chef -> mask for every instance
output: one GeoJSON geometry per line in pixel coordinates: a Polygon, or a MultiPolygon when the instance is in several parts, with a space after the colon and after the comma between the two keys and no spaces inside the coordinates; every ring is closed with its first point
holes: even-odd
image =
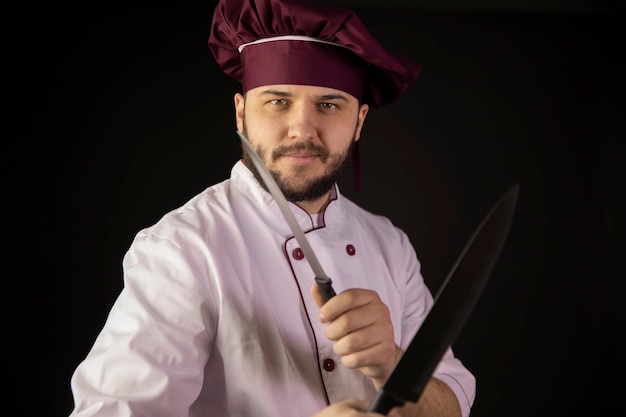
{"type": "MultiPolygon", "coordinates": [[[[247,138],[281,188],[296,219],[338,293],[325,304],[314,282],[315,275],[275,200],[262,181],[247,152],[233,166],[229,179],[209,187],[137,234],[123,260],[124,286],[90,352],[74,373],[71,381],[75,404],[71,417],[167,416],[220,417],[311,416],[331,405],[348,400],[371,401],[392,371],[434,302],[420,272],[420,263],[407,235],[384,217],[370,213],[342,195],[336,182],[358,144],[368,111],[394,102],[419,75],[420,66],[384,50],[352,11],[295,0],[221,0],[215,9],[208,45],[222,71],[240,81],[242,90],[234,94],[235,128],[247,138]]],[[[404,415],[468,416],[474,397],[476,380],[449,348],[417,403],[405,406],[404,415]]],[[[235,135],[211,140],[235,140],[235,135]]]]}

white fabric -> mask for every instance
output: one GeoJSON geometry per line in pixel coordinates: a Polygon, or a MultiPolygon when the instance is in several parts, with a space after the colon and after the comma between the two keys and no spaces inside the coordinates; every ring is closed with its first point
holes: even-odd
{"type": "MultiPolygon", "coordinates": [[[[308,292],[315,279],[306,259],[296,259],[293,252],[298,246],[271,195],[262,189],[242,162],[235,163],[230,179],[207,189],[180,208],[167,214],[157,224],[138,233],[123,261],[125,285],[91,351],[75,371],[71,383],[76,407],[70,417],[98,416],[103,417],[145,416],[156,417],[245,417],[310,416],[328,404],[350,397],[371,400],[375,393],[372,383],[358,371],[343,368],[316,318],[317,309],[308,292]],[[336,362],[333,371],[325,371],[322,364],[327,358],[336,362]]],[[[311,216],[294,204],[290,205],[337,292],[353,287],[374,289],[390,309],[398,346],[406,348],[433,302],[419,271],[420,265],[406,235],[384,218],[368,213],[334,190],[335,197],[323,214],[323,227],[314,226],[311,216]],[[354,245],[354,254],[348,253],[347,245],[354,245]]],[[[435,375],[450,385],[458,397],[465,417],[474,399],[475,379],[449,350],[435,375]]]]}

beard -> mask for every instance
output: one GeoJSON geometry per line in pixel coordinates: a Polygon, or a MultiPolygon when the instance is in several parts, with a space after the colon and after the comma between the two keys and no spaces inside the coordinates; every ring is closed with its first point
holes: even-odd
{"type": "MultiPolygon", "coordinates": [[[[325,147],[309,142],[298,142],[288,145],[280,146],[273,150],[268,161],[266,149],[253,145],[255,150],[266,166],[287,200],[293,202],[315,201],[327,194],[338,180],[352,153],[355,144],[356,128],[352,140],[344,153],[330,154],[325,147]],[[283,155],[299,151],[305,151],[316,154],[326,166],[323,174],[309,178],[304,178],[305,167],[295,167],[291,173],[285,173],[269,168],[270,162],[274,162],[283,155]]],[[[243,157],[244,161],[262,187],[269,192],[267,187],[247,151],[244,148],[243,157]]],[[[243,134],[246,138],[250,138],[244,119],[243,134]]]]}

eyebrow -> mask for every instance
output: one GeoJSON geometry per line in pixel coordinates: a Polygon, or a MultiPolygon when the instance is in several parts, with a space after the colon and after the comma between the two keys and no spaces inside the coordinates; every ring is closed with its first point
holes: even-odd
{"type": "Polygon", "coordinates": [[[264,90],[257,95],[261,96],[268,95],[283,97],[290,97],[294,96],[290,93],[278,90],[274,90],[270,89],[268,90],[264,90]]]}
{"type": "MultiPolygon", "coordinates": [[[[349,99],[345,95],[339,94],[326,94],[324,95],[315,96],[315,99],[320,101],[335,100],[340,100],[345,102],[349,102],[349,99]]],[[[264,90],[259,93],[259,96],[269,95],[281,97],[293,97],[293,94],[291,93],[279,90],[267,89],[269,90],[264,90]]]]}
{"type": "Polygon", "coordinates": [[[325,95],[317,96],[317,99],[321,101],[334,100],[341,100],[345,102],[349,101],[347,97],[343,95],[339,94],[329,94],[325,95]]]}

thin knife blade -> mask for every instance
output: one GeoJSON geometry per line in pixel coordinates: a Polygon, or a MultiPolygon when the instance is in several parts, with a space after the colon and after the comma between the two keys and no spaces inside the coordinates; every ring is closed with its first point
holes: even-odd
{"type": "Polygon", "coordinates": [[[370,405],[368,411],[386,415],[394,407],[403,405],[407,402],[416,402],[448,347],[454,342],[471,313],[491,273],[506,239],[512,220],[519,192],[519,184],[516,184],[506,192],[491,209],[479,225],[454,264],[435,297],[433,306],[390,376],[370,405]]]}
{"type": "Polygon", "coordinates": [[[332,287],[332,281],[325,273],[318,259],[293,214],[289,208],[289,205],[281,190],[261,159],[243,134],[238,131],[236,131],[242,143],[248,152],[254,164],[270,192],[275,199],[283,215],[294,235],[315,275],[315,280],[321,292],[325,302],[336,294],[332,287]]]}

